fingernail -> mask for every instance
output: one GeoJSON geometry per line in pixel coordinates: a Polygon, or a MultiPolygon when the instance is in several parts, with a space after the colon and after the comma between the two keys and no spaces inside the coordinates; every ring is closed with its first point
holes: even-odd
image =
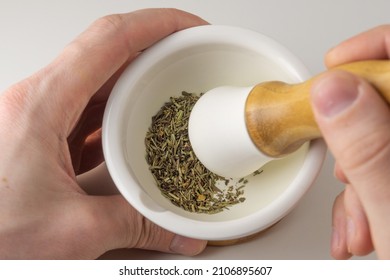
{"type": "Polygon", "coordinates": [[[355,237],[356,228],[355,225],[354,220],[349,217],[347,217],[346,228],[347,226],[347,248],[349,253],[351,253],[351,248],[353,241],[355,237]]]}
{"type": "Polygon", "coordinates": [[[359,90],[359,85],[357,80],[350,74],[340,71],[325,74],[316,80],[311,88],[312,100],[314,107],[317,113],[325,117],[331,118],[340,114],[350,107],[357,98],[359,90]]]}
{"type": "Polygon", "coordinates": [[[177,235],[172,239],[170,246],[170,250],[174,253],[175,253],[188,256],[193,256],[198,254],[202,252],[205,248],[207,243],[206,241],[189,238],[183,236],[177,235]]]}

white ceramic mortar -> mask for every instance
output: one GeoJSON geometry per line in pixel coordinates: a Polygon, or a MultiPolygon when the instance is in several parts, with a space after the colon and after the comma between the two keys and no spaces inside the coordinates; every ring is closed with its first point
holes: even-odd
{"type": "Polygon", "coordinates": [[[198,93],[220,86],[252,86],[263,81],[276,80],[294,83],[307,79],[310,75],[302,63],[287,49],[268,37],[252,31],[235,27],[210,25],[192,28],[178,32],[164,39],[141,54],[124,72],[113,89],[106,108],[103,124],[103,146],[106,163],[111,176],[122,195],[145,217],[164,228],[176,233],[195,238],[210,240],[225,240],[234,239],[250,235],[265,229],[277,222],[293,209],[312,184],[320,170],[327,150],[322,140],[313,141],[288,157],[265,165],[260,175],[247,177],[249,182],[245,188],[246,201],[220,213],[211,215],[191,213],[175,206],[161,195],[146,162],[144,139],[152,117],[171,96],[179,96],[183,90],[198,93]]]}

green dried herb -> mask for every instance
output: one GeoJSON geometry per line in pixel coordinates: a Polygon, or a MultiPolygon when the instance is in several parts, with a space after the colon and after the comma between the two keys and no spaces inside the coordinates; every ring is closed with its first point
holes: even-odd
{"type": "Polygon", "coordinates": [[[220,212],[235,204],[240,203],[245,201],[243,187],[249,180],[240,179],[239,183],[232,179],[222,178],[206,169],[193,153],[188,134],[188,124],[190,113],[199,96],[183,91],[180,97],[171,97],[169,102],[165,103],[155,116],[152,117],[152,123],[146,135],[145,141],[146,149],[146,159],[151,171],[162,194],[175,205],[191,212],[204,213],[211,214],[220,212]],[[225,186],[222,190],[216,186],[225,186]]]}
{"type": "Polygon", "coordinates": [[[256,170],[253,174],[253,176],[256,176],[262,173],[264,171],[262,170],[256,170]]]}

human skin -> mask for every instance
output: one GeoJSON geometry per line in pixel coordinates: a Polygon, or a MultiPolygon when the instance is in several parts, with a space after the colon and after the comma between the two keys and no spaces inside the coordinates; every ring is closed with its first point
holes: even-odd
{"type": "MultiPolygon", "coordinates": [[[[346,185],[345,190],[336,198],[333,209],[333,230],[331,246],[331,254],[338,259],[346,259],[354,255],[360,256],[365,255],[375,250],[379,259],[390,259],[390,190],[389,186],[390,176],[388,169],[390,165],[390,115],[389,106],[380,95],[367,81],[348,73],[340,71],[330,71],[317,79],[313,85],[311,92],[312,105],[316,120],[329,147],[336,161],[335,170],[336,177],[346,185]]],[[[358,35],[342,43],[328,52],[325,61],[328,68],[341,64],[359,60],[380,59],[390,59],[390,25],[378,27],[358,35]]]]}
{"type": "Polygon", "coordinates": [[[124,68],[142,51],[173,32],[194,26],[207,24],[203,19],[185,12],[173,9],[148,9],[120,15],[111,15],[99,19],[67,46],[54,61],[36,73],[6,90],[0,97],[0,184],[0,259],[93,259],[112,249],[121,248],[139,248],[191,256],[199,253],[206,247],[206,242],[173,234],[153,224],[138,213],[120,195],[104,196],[90,196],[78,185],[76,176],[102,164],[101,127],[104,107],[113,85],[124,68]]]}

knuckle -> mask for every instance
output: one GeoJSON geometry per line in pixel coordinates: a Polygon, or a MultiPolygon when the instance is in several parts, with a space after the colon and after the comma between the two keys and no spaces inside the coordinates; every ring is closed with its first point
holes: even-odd
{"type": "Polygon", "coordinates": [[[142,226],[140,231],[138,237],[136,244],[136,247],[140,248],[144,248],[153,243],[155,232],[154,226],[150,223],[150,221],[143,217],[142,218],[142,226]]]}
{"type": "Polygon", "coordinates": [[[111,14],[113,15],[109,15],[99,18],[96,22],[95,20],[94,26],[99,29],[106,30],[111,30],[118,31],[122,28],[124,20],[122,15],[120,14],[111,14]]]}
{"type": "MultiPolygon", "coordinates": [[[[134,227],[138,229],[136,235],[133,228],[132,232],[129,232],[129,236],[133,237],[128,239],[132,240],[130,241],[130,247],[144,249],[154,249],[160,248],[160,250],[168,244],[169,236],[167,236],[167,232],[163,229],[153,223],[141,215],[139,213],[138,223],[134,227]]],[[[174,235],[172,234],[171,238],[174,235]]]]}
{"type": "Polygon", "coordinates": [[[343,150],[341,157],[344,163],[344,168],[358,172],[362,172],[368,169],[371,170],[380,170],[384,165],[387,166],[390,162],[390,129],[387,124],[385,127],[379,128],[366,134],[365,136],[352,143],[343,150]]]}
{"type": "Polygon", "coordinates": [[[12,86],[7,90],[3,94],[1,97],[0,112],[2,120],[7,119],[16,121],[25,112],[26,108],[30,102],[33,90],[33,86],[29,79],[27,79],[12,86]]]}

